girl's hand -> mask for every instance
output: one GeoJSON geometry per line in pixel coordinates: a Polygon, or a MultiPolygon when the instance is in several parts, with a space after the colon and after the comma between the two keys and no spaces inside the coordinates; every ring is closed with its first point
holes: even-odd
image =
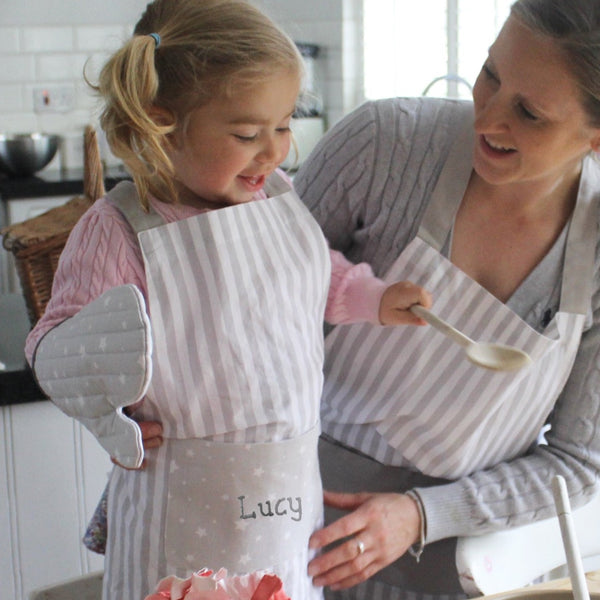
{"type": "Polygon", "coordinates": [[[411,497],[396,493],[361,493],[355,494],[335,493],[325,491],[324,496],[325,503],[331,507],[353,511],[310,536],[309,547],[316,549],[321,549],[335,542],[343,542],[315,558],[309,563],[308,572],[316,586],[328,586],[333,590],[348,588],[365,580],[403,555],[409,547],[419,540],[421,522],[419,511],[415,502],[411,497]]]}
{"type": "MultiPolygon", "coordinates": [[[[162,427],[161,423],[152,421],[142,421],[138,423],[142,433],[143,446],[145,451],[159,447],[162,443],[162,427]]],[[[111,461],[116,465],[129,470],[137,470],[135,469],[129,469],[120,464],[117,460],[111,457],[111,461]]],[[[144,469],[147,461],[144,459],[141,466],[140,465],[139,470],[144,469]]]]}
{"type": "Polygon", "coordinates": [[[382,325],[426,325],[425,321],[415,315],[409,310],[412,305],[417,304],[421,304],[426,308],[430,308],[432,304],[431,294],[421,287],[414,284],[408,281],[402,281],[391,285],[384,292],[380,302],[379,313],[379,320],[382,325]]]}

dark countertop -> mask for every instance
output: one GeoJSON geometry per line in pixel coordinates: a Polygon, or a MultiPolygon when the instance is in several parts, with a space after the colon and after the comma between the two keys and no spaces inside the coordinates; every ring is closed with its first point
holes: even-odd
{"type": "Polygon", "coordinates": [[[0,300],[0,351],[0,406],[43,400],[47,398],[37,384],[26,361],[24,353],[24,346],[25,340],[31,328],[27,314],[24,299],[21,294],[2,294],[0,300]]]}
{"type": "MultiPolygon", "coordinates": [[[[0,173],[0,198],[4,200],[69,195],[83,194],[83,169],[73,169],[71,170],[47,170],[28,177],[10,177],[0,173]]],[[[123,167],[112,167],[104,170],[106,190],[110,189],[121,180],[131,178],[123,167]]]]}

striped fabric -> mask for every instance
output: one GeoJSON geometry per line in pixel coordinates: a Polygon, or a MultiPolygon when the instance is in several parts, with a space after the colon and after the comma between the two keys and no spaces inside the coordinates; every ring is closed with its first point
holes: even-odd
{"type": "Polygon", "coordinates": [[[533,366],[516,372],[498,372],[480,368],[467,361],[462,348],[432,328],[375,328],[361,325],[339,326],[327,338],[324,430],[336,436],[342,423],[354,447],[368,453],[366,430],[372,427],[384,441],[376,458],[387,464],[409,464],[431,476],[454,478],[522,453],[535,440],[569,372],[579,340],[563,334],[582,326],[584,316],[558,313],[542,336],[530,328],[509,309],[418,237],[407,248],[386,276],[386,280],[409,279],[432,291],[435,312],[472,338],[516,346],[528,352],[534,361],[533,366]],[[399,462],[380,455],[386,444],[402,454],[399,462]],[[335,433],[325,423],[336,422],[339,428],[335,433]],[[548,371],[556,375],[552,378],[543,377],[548,371]]]}
{"type": "MultiPolygon", "coordinates": [[[[116,549],[107,555],[104,600],[144,597],[166,574],[186,575],[174,565],[165,564],[165,521],[169,494],[180,493],[168,485],[171,441],[201,438],[215,442],[274,442],[297,437],[318,425],[322,380],[323,342],[322,323],[329,282],[330,261],[326,242],[313,217],[285,183],[275,175],[267,189],[270,198],[206,213],[138,233],[148,281],[149,309],[154,337],[153,380],[138,418],[162,421],[165,441],[158,451],[150,453],[145,471],[114,470],[108,506],[109,548],[116,549]]],[[[305,571],[309,558],[307,539],[299,542],[304,549],[276,567],[290,597],[318,600],[323,592],[313,587],[305,571]]],[[[206,563],[211,563],[221,540],[211,540],[205,547],[206,563]]],[[[201,564],[196,567],[219,568],[219,564],[201,564]]]]}

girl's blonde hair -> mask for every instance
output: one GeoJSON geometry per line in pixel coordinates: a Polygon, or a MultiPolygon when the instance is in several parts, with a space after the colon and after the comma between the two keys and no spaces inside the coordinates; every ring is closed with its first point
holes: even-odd
{"type": "Polygon", "coordinates": [[[113,153],[122,159],[134,179],[143,207],[148,208],[148,193],[165,201],[176,202],[173,168],[165,150],[168,134],[185,130],[188,113],[222,94],[229,95],[244,86],[260,83],[282,71],[303,76],[303,62],[295,44],[264,14],[244,0],[156,0],[149,4],[135,27],[133,37],[111,57],[101,71],[96,88],[106,103],[99,119],[113,153]],[[155,108],[161,109],[158,119],[155,108]]]}

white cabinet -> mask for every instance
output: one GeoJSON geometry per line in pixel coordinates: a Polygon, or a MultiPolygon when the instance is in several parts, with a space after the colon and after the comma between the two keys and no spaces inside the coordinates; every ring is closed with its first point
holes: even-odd
{"type": "Polygon", "coordinates": [[[0,547],[0,579],[3,583],[2,597],[18,600],[26,600],[32,590],[87,573],[103,569],[103,557],[87,550],[80,540],[104,488],[112,466],[108,456],[89,432],[72,419],[63,414],[48,400],[2,407],[0,414],[0,428],[3,432],[0,444],[0,535],[4,542],[0,547]]]}
{"type": "MultiPolygon", "coordinates": [[[[6,201],[6,216],[8,225],[21,222],[39,215],[70,200],[73,196],[54,196],[50,197],[36,198],[15,199],[6,201]]],[[[13,293],[21,291],[20,285],[14,264],[14,259],[10,253],[2,249],[2,257],[0,260],[0,284],[0,292],[5,293],[13,293]]]]}

